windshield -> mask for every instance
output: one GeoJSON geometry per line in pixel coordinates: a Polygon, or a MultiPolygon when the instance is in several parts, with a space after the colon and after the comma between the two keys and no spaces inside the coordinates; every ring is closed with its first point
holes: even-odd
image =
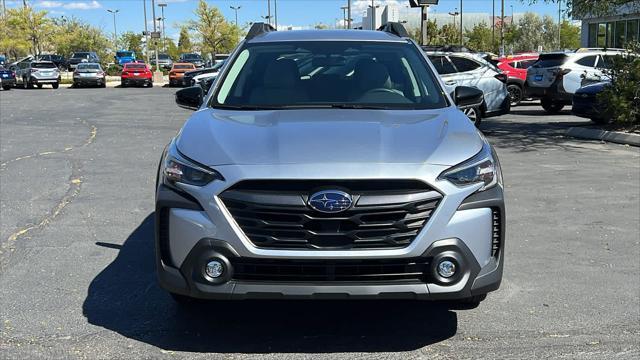
{"type": "Polygon", "coordinates": [[[212,106],[222,108],[284,108],[329,107],[392,109],[429,109],[446,107],[447,103],[435,77],[419,51],[410,43],[364,42],[312,42],[250,43],[235,59],[212,101],[212,106]]]}
{"type": "Polygon", "coordinates": [[[198,60],[201,59],[201,56],[197,54],[183,54],[182,58],[185,59],[194,59],[198,60]]]}
{"type": "Polygon", "coordinates": [[[75,53],[71,56],[74,58],[89,58],[90,54],[91,53],[85,52],[78,52],[80,53],[75,53]]]}
{"type": "Polygon", "coordinates": [[[54,64],[50,62],[35,62],[31,64],[32,69],[33,68],[44,69],[56,68],[55,64],[54,64]]]}
{"type": "Polygon", "coordinates": [[[118,51],[117,53],[116,51],[116,56],[119,57],[131,57],[133,56],[133,52],[129,51],[118,51]]]}
{"type": "Polygon", "coordinates": [[[129,69],[145,69],[147,65],[143,64],[127,63],[129,64],[125,64],[124,68],[129,69]]]}
{"type": "Polygon", "coordinates": [[[163,54],[159,54],[158,57],[160,59],[165,60],[170,58],[169,55],[163,54]]]}
{"type": "Polygon", "coordinates": [[[98,64],[79,64],[78,66],[78,70],[100,70],[100,65],[98,64]]]}

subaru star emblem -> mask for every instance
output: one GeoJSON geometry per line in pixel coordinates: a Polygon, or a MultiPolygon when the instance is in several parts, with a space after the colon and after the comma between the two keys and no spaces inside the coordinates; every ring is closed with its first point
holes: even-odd
{"type": "Polygon", "coordinates": [[[351,195],[342,191],[334,190],[319,191],[311,195],[308,201],[308,205],[312,208],[320,212],[327,213],[336,213],[344,211],[348,209],[352,206],[353,202],[351,195]]]}

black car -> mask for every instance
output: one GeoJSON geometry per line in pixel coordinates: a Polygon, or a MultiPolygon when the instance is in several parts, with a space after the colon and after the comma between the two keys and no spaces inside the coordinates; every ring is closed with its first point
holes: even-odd
{"type": "Polygon", "coordinates": [[[74,70],[80,62],[95,63],[100,63],[100,60],[98,56],[95,52],[74,52],[68,60],[68,70],[74,70]]]}
{"type": "Polygon", "coordinates": [[[9,90],[16,85],[16,81],[15,72],[12,70],[7,69],[2,66],[0,66],[0,86],[5,90],[9,90]]]}
{"type": "Polygon", "coordinates": [[[577,116],[587,118],[596,123],[601,124],[609,123],[610,119],[605,110],[598,102],[597,95],[606,89],[610,84],[610,82],[606,81],[604,82],[599,82],[587,85],[580,88],[574,93],[572,100],[572,113],[577,116]]]}
{"type": "Polygon", "coordinates": [[[190,63],[195,64],[196,68],[200,68],[204,66],[205,62],[201,55],[194,53],[185,53],[180,56],[180,58],[179,62],[182,63],[190,63]]]}
{"type": "Polygon", "coordinates": [[[66,59],[61,55],[53,54],[45,54],[37,57],[38,62],[39,61],[48,61],[52,62],[60,69],[66,69],[68,66],[66,59]]]}

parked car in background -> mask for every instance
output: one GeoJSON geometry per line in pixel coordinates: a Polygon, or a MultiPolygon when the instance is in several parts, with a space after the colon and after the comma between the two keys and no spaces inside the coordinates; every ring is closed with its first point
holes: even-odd
{"type": "MultiPolygon", "coordinates": [[[[167,54],[158,54],[158,64],[160,68],[168,70],[172,67],[173,63],[173,59],[167,54]]],[[[154,56],[150,56],[150,65],[155,66],[156,64],[156,57],[154,56]]]]}
{"type": "Polygon", "coordinates": [[[6,64],[7,60],[5,56],[1,56],[0,54],[0,66],[4,67],[6,64]]]}
{"type": "Polygon", "coordinates": [[[37,57],[38,62],[39,61],[50,61],[54,63],[60,70],[65,70],[69,67],[68,66],[66,59],[61,55],[53,54],[44,54],[37,57]]]}
{"type": "Polygon", "coordinates": [[[222,62],[226,61],[229,58],[230,54],[216,54],[215,57],[215,62],[214,66],[219,63],[222,62]]]}
{"type": "Polygon", "coordinates": [[[189,71],[195,70],[195,65],[191,63],[174,63],[169,73],[169,86],[184,86],[189,85],[184,82],[184,74],[189,71]]]}
{"type": "Polygon", "coordinates": [[[16,72],[16,81],[22,85],[25,89],[32,88],[34,85],[41,89],[45,85],[51,85],[54,89],[58,89],[61,79],[60,72],[57,66],[53,62],[47,61],[33,61],[28,63],[20,63],[17,71],[16,72]]]}
{"type": "Polygon", "coordinates": [[[181,63],[191,63],[195,65],[195,67],[199,68],[204,67],[205,63],[205,62],[201,55],[196,53],[183,53],[185,54],[181,54],[179,61],[181,63]]]}
{"type": "Polygon", "coordinates": [[[78,87],[87,85],[94,86],[106,87],[106,75],[100,64],[96,63],[81,63],[77,65],[76,69],[73,74],[73,87],[78,87]]]}
{"type": "Polygon", "coordinates": [[[527,69],[537,60],[539,55],[536,53],[530,53],[526,54],[516,54],[498,58],[497,67],[507,75],[507,88],[511,101],[511,106],[517,106],[524,98],[524,85],[526,81],[527,69]]]}
{"type": "Polygon", "coordinates": [[[465,114],[477,125],[481,122],[481,118],[508,113],[510,109],[510,99],[506,88],[507,76],[492,64],[483,59],[478,54],[469,52],[454,52],[426,51],[428,56],[437,71],[440,75],[448,92],[452,93],[457,86],[464,86],[473,87],[482,90],[484,94],[484,102],[478,107],[465,109],[465,114]]]}
{"type": "Polygon", "coordinates": [[[547,113],[557,113],[562,110],[564,106],[572,103],[573,95],[582,85],[583,79],[598,79],[597,81],[606,80],[604,70],[610,66],[612,56],[621,54],[621,50],[587,49],[580,49],[569,52],[554,52],[541,54],[536,62],[528,68],[525,86],[525,96],[541,99],[541,105],[547,113]]]}
{"type": "Polygon", "coordinates": [[[224,61],[223,61],[216,64],[212,67],[200,69],[189,71],[184,74],[183,82],[187,85],[191,86],[195,85],[197,81],[195,81],[196,78],[200,79],[200,76],[209,76],[209,74],[217,74],[225,63],[224,61]]]}
{"type": "Polygon", "coordinates": [[[6,68],[2,65],[0,65],[0,87],[5,90],[10,90],[11,88],[16,86],[16,81],[15,72],[6,68]]]}
{"type": "Polygon", "coordinates": [[[152,73],[150,69],[146,64],[142,63],[125,63],[121,75],[121,87],[125,87],[130,85],[141,86],[146,86],[153,87],[153,78],[152,73]]]}
{"type": "Polygon", "coordinates": [[[600,82],[591,84],[581,87],[575,91],[572,97],[572,113],[577,116],[581,117],[588,118],[595,123],[600,124],[606,124],[611,120],[606,111],[599,103],[597,98],[598,94],[605,90],[610,85],[609,81],[600,82]]]}
{"type": "Polygon", "coordinates": [[[121,51],[117,51],[115,56],[114,57],[115,63],[122,66],[127,63],[136,62],[136,56],[135,52],[127,50],[119,50],[121,51]]]}
{"type": "Polygon", "coordinates": [[[74,52],[67,62],[69,71],[74,70],[78,64],[82,62],[95,63],[100,63],[100,60],[98,56],[95,52],[74,52]]]}

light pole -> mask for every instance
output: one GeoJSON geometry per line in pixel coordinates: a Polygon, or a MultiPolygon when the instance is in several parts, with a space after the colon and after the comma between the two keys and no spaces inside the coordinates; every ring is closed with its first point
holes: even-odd
{"type": "Polygon", "coordinates": [[[347,28],[350,29],[351,29],[351,0],[348,0],[347,3],[348,10],[347,11],[347,28]]]}
{"type": "Polygon", "coordinates": [[[561,46],[561,8],[562,0],[559,0],[558,3],[558,47],[560,50],[561,46]]]}
{"type": "Polygon", "coordinates": [[[166,37],[165,24],[164,9],[167,5],[167,3],[159,3],[158,5],[161,9],[162,32],[163,46],[163,51],[166,52],[166,37]]]}
{"type": "Polygon", "coordinates": [[[270,0],[267,0],[268,6],[268,10],[267,17],[265,18],[264,16],[262,17],[266,19],[267,19],[269,25],[271,25],[271,11],[270,0]]]}
{"type": "Polygon", "coordinates": [[[348,8],[347,6],[344,6],[340,8],[343,10],[343,28],[346,29],[347,29],[347,23],[346,16],[347,18],[346,12],[348,8]]]}
{"type": "Polygon", "coordinates": [[[459,13],[456,8],[454,12],[447,13],[453,17],[453,27],[455,31],[456,25],[456,18],[459,14],[459,13]]]}
{"type": "Polygon", "coordinates": [[[460,45],[462,48],[463,44],[463,7],[462,0],[460,0],[460,45]]]}
{"type": "Polygon", "coordinates": [[[375,21],[376,23],[376,9],[380,7],[380,5],[374,5],[374,0],[372,0],[372,5],[369,5],[369,8],[371,8],[371,30],[376,30],[375,21]]]}
{"type": "Polygon", "coordinates": [[[117,9],[113,10],[111,9],[107,9],[107,11],[113,15],[114,33],[114,47],[116,48],[115,50],[117,51],[118,44],[117,39],[116,17],[116,14],[120,11],[117,9]]]}
{"type": "Polygon", "coordinates": [[[230,6],[231,9],[234,10],[235,14],[235,24],[237,28],[238,26],[238,12],[241,8],[241,6],[230,6]]]}
{"type": "Polygon", "coordinates": [[[504,56],[505,52],[504,45],[504,0],[501,0],[501,13],[500,32],[500,38],[501,36],[500,43],[500,56],[504,56]]]}
{"type": "Polygon", "coordinates": [[[147,0],[143,0],[144,21],[144,26],[145,30],[144,33],[145,37],[146,55],[146,63],[148,64],[150,63],[149,52],[149,38],[147,25],[147,21],[146,4],[147,0]]]}
{"type": "MultiPolygon", "coordinates": [[[[159,68],[158,63],[159,65],[159,59],[157,45],[157,40],[158,39],[154,40],[155,48],[156,69],[154,73],[154,82],[162,83],[163,81],[163,75],[159,68]]],[[[155,0],[151,0],[152,8],[152,18],[154,19],[153,24],[153,31],[155,35],[157,32],[156,22],[155,19],[156,19],[155,12],[155,0]]]]}
{"type": "Polygon", "coordinates": [[[492,52],[495,51],[495,0],[492,0],[492,52]]]}
{"type": "Polygon", "coordinates": [[[275,25],[276,31],[278,28],[278,23],[277,6],[277,0],[274,0],[274,5],[275,25]]]}
{"type": "Polygon", "coordinates": [[[271,22],[271,16],[269,15],[265,16],[261,16],[261,18],[265,19],[270,26],[271,22]]]}

